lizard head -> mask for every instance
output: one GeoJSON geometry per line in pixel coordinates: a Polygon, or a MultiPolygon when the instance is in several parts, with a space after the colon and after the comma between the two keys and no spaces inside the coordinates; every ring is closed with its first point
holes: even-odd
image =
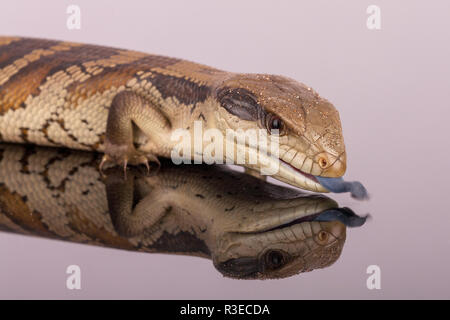
{"type": "MultiPolygon", "coordinates": [[[[216,91],[217,99],[221,106],[217,113],[218,127],[223,131],[227,129],[237,130],[258,129],[266,130],[269,137],[278,133],[279,145],[277,156],[268,156],[265,161],[276,165],[277,170],[272,176],[277,179],[307,190],[323,192],[329,191],[319,181],[316,177],[336,178],[344,175],[346,168],[346,156],[341,125],[338,112],[329,101],[321,97],[312,89],[294,80],[282,76],[255,74],[237,74],[222,82],[216,91]]],[[[261,169],[262,164],[259,160],[256,164],[242,164],[251,169],[261,169]]],[[[256,145],[245,143],[246,152],[255,152],[256,145]]]]}
{"type": "MultiPolygon", "coordinates": [[[[328,267],[338,260],[340,256],[345,243],[346,235],[345,225],[337,221],[331,221],[318,224],[318,232],[314,231],[312,236],[302,242],[288,244],[281,242],[264,243],[268,247],[262,248],[256,245],[252,247],[255,251],[254,255],[238,256],[225,261],[221,263],[216,262],[215,267],[225,276],[232,278],[252,280],[253,279],[275,279],[291,277],[298,274],[328,267]]],[[[236,251],[245,249],[239,247],[236,251]]],[[[241,240],[243,244],[246,240],[241,240]]]]}
{"type": "Polygon", "coordinates": [[[266,194],[264,200],[259,204],[252,206],[252,211],[243,211],[242,216],[233,215],[233,222],[226,224],[225,232],[216,241],[217,245],[213,251],[212,258],[214,265],[224,276],[241,279],[269,279],[289,277],[301,273],[330,266],[340,257],[346,238],[346,227],[360,226],[365,223],[366,218],[357,216],[350,208],[339,208],[337,203],[332,199],[317,195],[311,196],[300,196],[288,199],[270,199],[270,195],[266,194]],[[245,224],[235,222],[245,217],[245,224]]]}

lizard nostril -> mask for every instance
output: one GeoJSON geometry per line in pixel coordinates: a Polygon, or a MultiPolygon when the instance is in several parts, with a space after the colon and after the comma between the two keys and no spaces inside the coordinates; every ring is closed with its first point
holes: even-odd
{"type": "Polygon", "coordinates": [[[324,158],[320,158],[319,161],[319,166],[323,169],[325,169],[327,167],[328,163],[326,159],[324,158]]]}

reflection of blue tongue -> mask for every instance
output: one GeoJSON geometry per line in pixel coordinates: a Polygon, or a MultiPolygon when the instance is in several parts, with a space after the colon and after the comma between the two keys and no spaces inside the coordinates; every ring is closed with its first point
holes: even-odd
{"type": "Polygon", "coordinates": [[[315,177],[321,185],[327,189],[331,192],[338,193],[350,192],[352,197],[360,200],[368,198],[368,194],[366,189],[360,182],[356,181],[350,182],[344,181],[342,177],[337,178],[333,178],[316,176],[315,177]]]}
{"type": "Polygon", "coordinates": [[[368,216],[361,217],[355,214],[351,209],[345,207],[343,208],[330,209],[321,213],[316,217],[315,217],[314,221],[340,221],[348,227],[359,227],[363,225],[366,221],[368,216]]]}

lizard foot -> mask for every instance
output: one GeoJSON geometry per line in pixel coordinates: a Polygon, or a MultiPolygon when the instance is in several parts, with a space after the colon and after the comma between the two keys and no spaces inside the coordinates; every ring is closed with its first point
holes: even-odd
{"type": "Polygon", "coordinates": [[[123,167],[125,179],[126,178],[127,166],[132,165],[138,166],[139,165],[143,165],[146,167],[147,175],[150,171],[149,161],[157,163],[158,167],[160,167],[160,163],[158,159],[155,155],[151,154],[144,154],[138,151],[133,147],[110,145],[112,144],[106,144],[105,149],[105,153],[98,168],[103,175],[103,168],[105,164],[109,162],[123,167]]]}

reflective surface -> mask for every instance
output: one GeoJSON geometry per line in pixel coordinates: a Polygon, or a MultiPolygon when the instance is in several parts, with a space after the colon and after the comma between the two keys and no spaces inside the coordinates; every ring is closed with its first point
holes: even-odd
{"type": "MultiPolygon", "coordinates": [[[[339,258],[346,239],[346,226],[362,226],[366,219],[356,215],[348,208],[340,208],[336,202],[325,196],[309,195],[293,189],[272,184],[222,166],[192,165],[176,166],[169,161],[162,161],[162,168],[153,168],[150,175],[139,172],[137,168],[130,169],[125,178],[122,168],[117,167],[108,169],[102,177],[97,168],[102,155],[67,150],[0,144],[0,230],[75,242],[135,251],[189,255],[210,258],[217,270],[227,277],[246,279],[284,278],[300,273],[330,266],[339,258]]],[[[183,270],[188,276],[190,270],[183,270]]]]}
{"type": "MultiPolygon", "coordinates": [[[[63,2],[15,0],[2,3],[0,13],[0,28],[3,34],[51,38],[113,46],[184,58],[229,71],[281,74],[308,84],[330,100],[339,111],[347,150],[347,179],[362,181],[371,195],[370,201],[358,202],[345,195],[328,195],[343,207],[349,207],[360,215],[370,214],[371,218],[362,228],[347,228],[347,239],[338,260],[329,267],[282,279],[259,281],[241,281],[222,276],[207,258],[127,251],[0,232],[0,297],[63,298],[291,299],[358,298],[368,299],[393,298],[450,298],[449,174],[450,170],[448,132],[450,117],[448,79],[450,72],[450,19],[450,2],[445,0],[427,1],[381,1],[365,3],[358,0],[340,1],[244,1],[230,0],[226,3],[207,1],[146,1],[132,0],[115,2],[78,0],[82,13],[81,30],[67,30],[65,23],[67,5],[63,2]],[[82,270],[82,290],[66,289],[66,268],[74,263],[82,270]],[[381,30],[369,30],[366,25],[368,4],[377,4],[381,10],[381,30]],[[367,267],[377,265],[381,270],[381,290],[367,288],[367,267]]],[[[52,179],[54,169],[48,172],[48,179],[35,184],[51,185],[54,189],[71,188],[73,184],[52,179]]],[[[84,202],[84,212],[96,211],[88,205],[106,197],[103,187],[88,194],[91,200],[84,202]]],[[[44,209],[61,202],[71,205],[68,199],[55,199],[41,204],[44,209]]],[[[3,169],[10,173],[20,166],[20,159],[16,159],[14,166],[3,169]]],[[[16,190],[32,187],[17,184],[16,190]]],[[[29,191],[30,198],[38,196],[29,191]]]]}

